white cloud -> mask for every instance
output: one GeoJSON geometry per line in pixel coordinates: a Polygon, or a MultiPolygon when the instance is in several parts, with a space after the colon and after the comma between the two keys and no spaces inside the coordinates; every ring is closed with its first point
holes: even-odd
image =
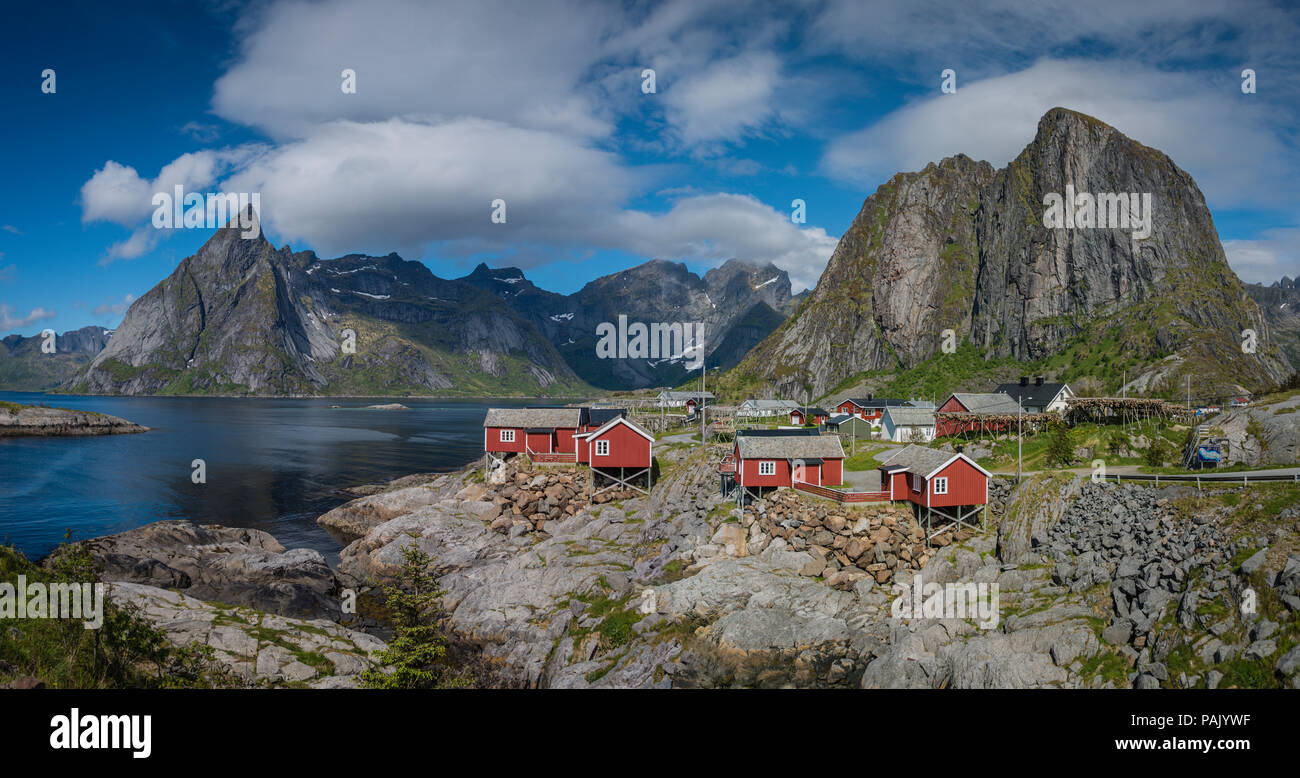
{"type": "Polygon", "coordinates": [[[1295,279],[1300,277],[1300,228],[1267,229],[1258,239],[1246,240],[1227,240],[1223,242],[1223,248],[1233,269],[1243,281],[1270,284],[1281,279],[1284,275],[1295,279]]]}
{"type": "Polygon", "coordinates": [[[449,258],[487,252],[513,256],[511,261],[526,267],[561,252],[599,248],[626,251],[652,257],[718,262],[734,257],[773,262],[790,271],[797,283],[813,285],[837,241],[818,228],[799,229],[783,214],[746,195],[695,195],[677,200],[662,216],[624,209],[621,204],[644,187],[647,173],[623,168],[615,155],[590,149],[562,136],[474,118],[433,126],[395,120],[379,123],[336,122],[321,128],[311,137],[280,146],[222,184],[226,191],[261,191],[263,223],[270,234],[286,241],[306,243],[327,256],[357,251],[384,252],[395,250],[414,259],[432,250],[449,258]],[[492,224],[490,203],[499,197],[507,202],[507,224],[492,224]]]}
{"type": "Polygon", "coordinates": [[[149,221],[155,208],[152,202],[155,193],[173,194],[175,186],[182,186],[186,192],[203,192],[213,186],[221,176],[241,166],[245,166],[268,150],[261,144],[247,144],[239,147],[217,150],[206,150],[183,154],[161,169],[156,177],[147,181],[132,167],[110,160],[81,187],[82,223],[102,221],[115,223],[133,230],[129,237],[110,246],[99,264],[104,265],[119,259],[134,259],[153,249],[161,238],[161,231],[152,227],[149,221]]]}
{"type": "Polygon", "coordinates": [[[218,115],[241,124],[259,127],[279,138],[306,138],[318,124],[341,119],[362,122],[399,118],[444,121],[467,115],[539,129],[561,130],[585,136],[604,135],[610,128],[594,100],[576,90],[617,18],[610,4],[572,0],[538,3],[485,0],[470,3],[373,0],[361,11],[351,0],[328,0],[320,3],[282,2],[252,9],[243,26],[247,31],[236,64],[216,82],[213,106],[218,115]],[[344,94],[341,88],[343,69],[356,71],[356,94],[344,94]]]}
{"type": "Polygon", "coordinates": [[[1015,157],[1033,138],[1039,118],[1051,107],[1062,106],[1099,118],[1135,140],[1161,150],[1194,177],[1212,207],[1252,205],[1278,206],[1279,199],[1297,192],[1292,176],[1298,168],[1296,156],[1274,131],[1277,116],[1266,105],[1249,102],[1229,80],[1214,81],[1187,74],[1163,72],[1134,63],[1044,60],[1023,71],[958,86],[957,94],[936,96],[904,106],[871,126],[832,141],[822,161],[822,169],[832,176],[860,183],[880,183],[899,170],[918,170],[928,163],[960,152],[1000,167],[1015,157]]]}
{"type": "Polygon", "coordinates": [[[890,62],[897,66],[924,61],[927,75],[937,87],[940,70],[948,66],[957,70],[960,78],[1012,60],[1031,60],[1086,41],[1119,57],[1145,53],[1167,61],[1177,57],[1203,57],[1211,47],[1223,48],[1257,36],[1269,23],[1285,20],[1287,15],[1265,0],[1092,0],[1084,4],[1071,0],[1036,0],[1030,4],[1014,0],[988,0],[978,3],[955,3],[950,0],[900,0],[866,3],[856,0],[828,0],[811,25],[807,39],[816,45],[833,48],[853,58],[890,62]],[[917,31],[921,34],[903,34],[899,31],[917,31]]]}
{"type": "MultiPolygon", "coordinates": [[[[0,282],[6,283],[11,282],[16,278],[17,273],[17,269],[16,265],[11,264],[0,269],[0,282]]],[[[0,252],[0,259],[4,256],[3,252],[0,252]]]]}
{"type": "Polygon", "coordinates": [[[266,151],[266,147],[256,144],[248,144],[240,147],[218,150],[205,150],[183,154],[161,169],[156,177],[150,180],[143,179],[134,168],[109,159],[81,188],[82,223],[106,221],[129,227],[137,225],[151,215],[155,207],[151,201],[156,192],[172,193],[175,186],[180,185],[187,191],[200,191],[213,185],[221,175],[249,162],[266,151]]]}
{"type": "Polygon", "coordinates": [[[98,316],[111,315],[118,317],[124,314],[134,300],[136,299],[134,295],[127,293],[121,302],[101,304],[93,309],[93,313],[98,316]]]}
{"type": "Polygon", "coordinates": [[[633,211],[624,212],[605,234],[603,242],[633,253],[664,259],[689,259],[720,262],[733,258],[772,262],[789,273],[796,291],[815,285],[838,241],[820,228],[801,227],[791,222],[788,213],[781,213],[748,195],[714,194],[693,196],[678,200],[666,214],[656,215],[633,211]]]}
{"type": "Polygon", "coordinates": [[[664,95],[668,117],[687,144],[720,139],[732,139],[760,127],[773,116],[772,98],[781,75],[779,60],[769,52],[751,52],[732,58],[715,62],[700,72],[688,75],[675,83],[664,95]]]}
{"type": "Polygon", "coordinates": [[[134,168],[109,160],[81,187],[82,222],[108,221],[128,226],[138,222],[152,210],[150,200],[154,192],[149,182],[142,179],[134,168]]]}
{"type": "Polygon", "coordinates": [[[180,127],[179,130],[182,134],[186,134],[198,142],[204,144],[211,143],[221,136],[221,130],[217,125],[195,121],[190,121],[180,127]]]}
{"type": "Polygon", "coordinates": [[[11,305],[0,304],[0,332],[24,328],[43,320],[53,318],[57,313],[53,310],[47,310],[42,307],[33,308],[27,316],[15,316],[11,305]]]}
{"type": "Polygon", "coordinates": [[[270,233],[292,241],[302,241],[326,255],[358,251],[397,251],[418,257],[430,243],[463,244],[464,251],[503,247],[518,241],[550,241],[572,235],[634,191],[637,174],[622,167],[614,155],[585,146],[562,135],[479,119],[460,119],[433,126],[395,119],[376,123],[334,122],[317,128],[309,137],[285,144],[263,156],[224,183],[226,191],[261,191],[263,224],[270,233]],[[492,200],[506,200],[506,224],[491,224],[492,200]]]}

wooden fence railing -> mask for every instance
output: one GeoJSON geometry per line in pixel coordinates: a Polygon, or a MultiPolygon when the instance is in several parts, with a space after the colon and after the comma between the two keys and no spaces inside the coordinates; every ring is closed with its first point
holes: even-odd
{"type": "Polygon", "coordinates": [[[532,462],[537,463],[577,463],[577,454],[566,452],[534,452],[528,449],[527,454],[532,462]]]}
{"type": "Polygon", "coordinates": [[[889,501],[889,493],[880,491],[874,492],[853,492],[843,491],[800,481],[793,481],[793,487],[797,490],[806,492],[844,503],[856,503],[889,501]]]}

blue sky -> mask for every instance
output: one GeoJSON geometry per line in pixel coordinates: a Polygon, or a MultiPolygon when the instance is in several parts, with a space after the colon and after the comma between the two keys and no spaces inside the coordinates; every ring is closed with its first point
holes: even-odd
{"type": "Polygon", "coordinates": [[[797,0],[782,3],[634,2],[272,2],[82,4],[9,10],[2,97],[12,111],[1,125],[6,185],[0,219],[0,335],[118,324],[129,302],[147,291],[209,237],[209,230],[153,229],[151,195],[180,183],[189,191],[259,192],[268,238],[325,256],[396,251],[446,277],[462,276],[478,262],[521,266],[541,286],[561,292],[652,257],[680,260],[701,272],[732,257],[775,262],[801,287],[813,285],[840,236],[869,194],[892,175],[959,152],[1003,166],[1031,139],[1039,115],[1058,104],[1091,114],[1173,157],[1203,188],[1233,268],[1249,282],[1300,275],[1300,158],[1295,135],[1300,94],[1297,9],[1265,2],[1108,2],[868,3],[857,0],[797,0]],[[490,202],[499,197],[507,203],[507,224],[492,224],[490,202]],[[1257,71],[1257,93],[1241,92],[1241,69],[1257,71]],[[807,224],[790,223],[790,203],[807,202],[807,224]],[[941,94],[940,72],[956,71],[957,93],[941,94]],[[356,71],[356,94],[340,89],[344,68],[356,71]],[[656,92],[643,94],[641,72],[655,70],[656,92]],[[55,93],[41,92],[44,69],[55,69],[55,93]]]}

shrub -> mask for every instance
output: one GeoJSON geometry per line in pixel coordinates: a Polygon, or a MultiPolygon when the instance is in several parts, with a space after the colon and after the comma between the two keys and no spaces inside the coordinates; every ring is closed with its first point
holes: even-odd
{"type": "Polygon", "coordinates": [[[396,583],[384,586],[385,601],[393,623],[394,635],[387,648],[378,655],[381,664],[390,668],[372,667],[362,673],[360,681],[366,688],[403,689],[447,688],[467,685],[467,681],[455,673],[447,651],[447,642],[442,630],[440,599],[444,594],[428,571],[432,560],[413,540],[403,550],[404,561],[396,583]]]}

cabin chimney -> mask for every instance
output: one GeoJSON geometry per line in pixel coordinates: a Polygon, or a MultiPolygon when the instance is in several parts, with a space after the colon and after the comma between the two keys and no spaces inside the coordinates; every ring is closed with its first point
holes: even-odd
{"type": "Polygon", "coordinates": [[[1019,385],[1023,387],[1028,385],[1028,376],[1021,376],[1019,380],[1019,385]]]}
{"type": "Polygon", "coordinates": [[[1035,380],[1035,386],[1042,386],[1045,379],[1041,376],[1037,376],[1035,380]]]}
{"type": "Polygon", "coordinates": [[[868,400],[872,400],[874,399],[874,395],[871,393],[869,393],[867,397],[868,400]]]}
{"type": "Polygon", "coordinates": [[[964,446],[960,445],[959,445],[955,447],[956,453],[961,454],[964,450],[964,446]]]}

